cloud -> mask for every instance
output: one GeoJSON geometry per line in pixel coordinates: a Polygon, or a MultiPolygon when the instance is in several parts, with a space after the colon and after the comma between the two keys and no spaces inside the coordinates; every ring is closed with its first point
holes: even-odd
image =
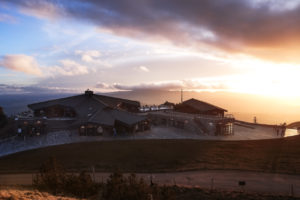
{"type": "Polygon", "coordinates": [[[81,57],[81,59],[82,61],[90,63],[91,62],[95,62],[95,59],[99,58],[101,55],[100,51],[94,50],[84,51],[79,50],[75,51],[76,56],[77,55],[80,55],[81,57]]]}
{"type": "Polygon", "coordinates": [[[63,7],[59,6],[57,3],[46,0],[47,1],[41,0],[25,0],[23,1],[14,0],[10,1],[6,1],[6,3],[17,4],[21,12],[27,15],[34,16],[38,18],[51,19],[55,19],[61,16],[63,16],[63,7]]]}
{"type": "Polygon", "coordinates": [[[19,1],[16,0],[12,1],[5,1],[18,5],[22,11],[35,16],[53,18],[52,16],[69,17],[93,23],[116,34],[124,35],[145,40],[145,38],[165,39],[182,46],[191,46],[197,48],[203,47],[204,45],[232,53],[243,53],[260,57],[271,60],[294,62],[300,62],[300,57],[298,56],[300,40],[299,36],[300,32],[300,10],[299,1],[259,0],[252,1],[248,0],[230,0],[226,1],[212,0],[204,0],[200,1],[194,0],[159,0],[145,1],[125,0],[119,1],[115,0],[107,1],[85,0],[87,1],[76,0],[71,2],[51,0],[46,1],[36,0],[29,0],[19,1]]]}
{"type": "Polygon", "coordinates": [[[150,70],[145,66],[139,66],[137,69],[140,71],[145,72],[149,72],[150,70]]]}
{"type": "MultiPolygon", "coordinates": [[[[270,60],[284,62],[293,62],[300,63],[299,51],[300,39],[300,9],[300,0],[228,0],[224,1],[214,0],[171,0],[157,0],[145,1],[125,0],[120,1],[116,0],[85,0],[63,1],[49,0],[45,1],[39,0],[26,0],[22,1],[14,0],[3,0],[8,4],[12,4],[19,7],[21,11],[33,16],[47,18],[51,19],[56,17],[67,18],[73,18],[77,20],[93,23],[102,30],[106,30],[118,35],[123,35],[137,39],[144,40],[150,38],[156,40],[167,40],[177,45],[184,46],[189,46],[201,50],[209,48],[213,50],[219,50],[231,53],[242,53],[270,60]]],[[[85,56],[84,61],[91,61],[93,57],[85,56]]]]}
{"type": "Polygon", "coordinates": [[[0,13],[0,22],[12,23],[16,23],[17,22],[16,18],[10,15],[2,13],[0,13]]]}
{"type": "Polygon", "coordinates": [[[177,90],[183,89],[190,90],[224,90],[228,89],[225,83],[220,82],[216,81],[209,81],[189,80],[176,80],[172,81],[155,82],[149,83],[142,83],[134,85],[128,85],[116,83],[112,84],[102,83],[104,82],[97,83],[95,87],[99,89],[122,90],[128,91],[145,90],[158,90],[162,91],[177,90]]]}
{"type": "Polygon", "coordinates": [[[111,63],[110,65],[108,62],[102,60],[101,57],[102,55],[100,51],[96,50],[90,50],[84,51],[80,50],[76,50],[75,53],[75,55],[79,55],[81,56],[81,60],[86,63],[96,65],[100,65],[106,67],[111,67],[111,63]]]}
{"type": "Polygon", "coordinates": [[[21,55],[5,55],[0,61],[0,66],[12,70],[22,72],[27,74],[32,75],[43,77],[53,76],[71,76],[87,74],[89,73],[88,67],[87,67],[76,62],[72,60],[67,59],[61,60],[59,61],[60,65],[50,66],[41,66],[39,65],[34,57],[20,54],[21,55]]]}
{"type": "Polygon", "coordinates": [[[115,89],[114,85],[107,84],[107,83],[100,82],[98,83],[97,83],[95,87],[97,88],[104,89],[115,89]]]}
{"type": "Polygon", "coordinates": [[[69,88],[57,87],[46,87],[35,85],[24,86],[20,85],[14,85],[0,84],[0,94],[40,94],[44,94],[67,93],[75,93],[82,92],[82,90],[78,89],[69,88]]]}
{"type": "Polygon", "coordinates": [[[5,55],[0,61],[0,66],[11,70],[23,72],[27,74],[40,76],[42,75],[42,71],[39,66],[34,57],[21,54],[17,54],[15,55],[5,55]]]}
{"type": "Polygon", "coordinates": [[[130,85],[116,84],[118,83],[113,84],[113,87],[118,90],[175,90],[181,88],[182,84],[180,81],[173,81],[171,82],[161,82],[147,83],[143,83],[135,85],[130,85]]]}
{"type": "Polygon", "coordinates": [[[56,66],[47,67],[47,74],[51,76],[63,75],[64,76],[72,76],[79,75],[88,74],[89,72],[87,67],[76,62],[68,59],[63,59],[65,60],[61,60],[60,63],[62,65],[56,66]]]}

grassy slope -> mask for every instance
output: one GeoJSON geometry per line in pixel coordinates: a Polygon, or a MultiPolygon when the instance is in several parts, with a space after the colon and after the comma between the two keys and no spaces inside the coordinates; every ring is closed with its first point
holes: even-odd
{"type": "Polygon", "coordinates": [[[93,164],[98,171],[111,171],[115,169],[119,169],[123,171],[142,172],[151,172],[174,171],[205,169],[229,169],[248,170],[285,173],[300,174],[300,137],[297,136],[289,138],[272,140],[250,141],[211,141],[189,140],[151,140],[129,141],[112,141],[81,143],[55,146],[22,152],[0,158],[0,172],[27,172],[37,170],[41,163],[50,156],[55,156],[64,166],[70,170],[74,170],[89,169],[93,164]]]}

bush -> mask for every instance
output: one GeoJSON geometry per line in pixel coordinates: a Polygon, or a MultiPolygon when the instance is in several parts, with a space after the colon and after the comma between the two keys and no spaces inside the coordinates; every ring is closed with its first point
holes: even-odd
{"type": "Polygon", "coordinates": [[[42,164],[40,168],[39,173],[34,176],[33,184],[37,189],[55,194],[73,195],[82,198],[90,197],[99,193],[99,198],[107,200],[145,200],[149,199],[162,200],[174,200],[174,189],[165,186],[159,187],[155,184],[147,184],[143,178],[137,178],[135,174],[131,174],[126,177],[122,173],[118,172],[111,174],[104,185],[98,184],[94,182],[89,174],[83,171],[79,175],[66,173],[62,165],[59,164],[55,157],[50,157],[47,161],[42,164]]]}
{"type": "Polygon", "coordinates": [[[3,128],[5,125],[6,127],[6,125],[8,122],[7,116],[4,114],[2,107],[0,107],[0,128],[3,128]]]}
{"type": "Polygon", "coordinates": [[[40,168],[39,173],[34,176],[33,184],[37,189],[49,192],[53,194],[60,194],[58,193],[77,196],[83,198],[97,194],[98,190],[99,190],[100,184],[96,184],[92,179],[90,175],[83,171],[79,175],[71,174],[67,174],[62,165],[58,163],[55,157],[50,157],[50,159],[43,163],[40,168]]]}
{"type": "Polygon", "coordinates": [[[64,193],[74,195],[78,197],[85,198],[97,194],[99,190],[101,185],[100,184],[96,184],[92,179],[90,175],[83,171],[77,176],[73,174],[72,175],[68,175],[64,183],[64,193]]]}
{"type": "Polygon", "coordinates": [[[39,172],[34,178],[33,183],[34,186],[41,190],[45,190],[55,194],[62,192],[64,189],[64,185],[66,177],[66,174],[62,166],[57,161],[55,157],[51,157],[41,165],[39,172]]]}
{"type": "Polygon", "coordinates": [[[113,173],[113,175],[112,173],[107,181],[103,194],[104,199],[109,200],[133,200],[148,199],[151,192],[149,185],[147,185],[143,179],[137,179],[136,175],[134,174],[129,175],[126,179],[121,173],[117,172],[113,173]]]}
{"type": "Polygon", "coordinates": [[[148,200],[154,199],[157,200],[175,200],[175,190],[170,187],[165,187],[167,186],[160,187],[155,184],[150,185],[145,182],[143,178],[137,178],[135,174],[131,174],[127,177],[123,176],[120,172],[116,172],[110,175],[107,181],[103,191],[103,195],[102,197],[106,200],[148,200]]]}

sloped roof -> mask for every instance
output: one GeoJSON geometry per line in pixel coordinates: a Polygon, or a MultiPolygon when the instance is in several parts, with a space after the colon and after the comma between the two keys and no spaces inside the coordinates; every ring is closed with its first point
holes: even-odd
{"type": "Polygon", "coordinates": [[[98,111],[91,116],[85,121],[89,122],[101,124],[111,126],[115,125],[114,124],[116,119],[115,118],[111,111],[112,110],[104,109],[99,109],[98,111]]]}
{"type": "Polygon", "coordinates": [[[98,111],[92,116],[88,119],[88,122],[98,123],[106,125],[110,125],[110,126],[114,125],[115,121],[119,121],[125,124],[129,125],[133,125],[141,121],[147,120],[145,116],[142,116],[132,113],[121,110],[115,109],[104,109],[98,111]]]}
{"type": "Polygon", "coordinates": [[[138,122],[146,120],[147,118],[144,116],[139,115],[125,111],[121,110],[114,109],[113,111],[112,109],[112,112],[116,120],[120,121],[128,125],[132,125],[138,123],[138,122]]]}
{"type": "MultiPolygon", "coordinates": [[[[78,95],[69,97],[56,99],[42,102],[31,104],[28,105],[28,107],[34,110],[40,109],[46,107],[57,105],[69,106],[70,107],[75,107],[80,104],[87,99],[87,96],[84,94],[80,95],[78,95]]],[[[95,99],[96,99],[106,106],[115,107],[116,107],[121,103],[131,104],[131,105],[139,107],[140,106],[140,102],[126,99],[117,98],[108,96],[94,94],[91,96],[95,99]]]]}
{"type": "Polygon", "coordinates": [[[130,104],[137,106],[141,104],[137,101],[133,101],[125,99],[111,97],[107,96],[99,95],[94,94],[90,96],[83,94],[84,95],[79,95],[42,102],[28,105],[28,107],[34,110],[38,110],[46,107],[58,105],[64,106],[71,107],[76,111],[77,115],[77,122],[89,122],[102,124],[106,125],[113,126],[116,120],[120,121],[125,124],[132,125],[138,122],[142,121],[146,119],[144,116],[139,116],[139,115],[117,109],[117,105],[121,103],[125,103],[130,104]]]}
{"type": "Polygon", "coordinates": [[[93,96],[103,102],[112,107],[116,107],[119,105],[117,104],[123,103],[130,104],[134,106],[140,107],[140,102],[126,99],[119,98],[108,96],[101,95],[95,94],[93,96]]]}
{"type": "Polygon", "coordinates": [[[161,105],[170,106],[174,106],[175,104],[171,102],[167,101],[166,101],[161,105]]]}
{"type": "Polygon", "coordinates": [[[194,108],[195,109],[196,109],[203,112],[213,110],[221,110],[227,112],[227,110],[214,105],[210,104],[206,102],[202,101],[192,98],[192,99],[187,100],[183,102],[182,103],[182,104],[187,105],[194,108]]]}

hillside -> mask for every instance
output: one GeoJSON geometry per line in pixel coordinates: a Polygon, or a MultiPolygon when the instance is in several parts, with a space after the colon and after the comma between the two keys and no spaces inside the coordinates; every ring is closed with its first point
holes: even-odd
{"type": "Polygon", "coordinates": [[[289,128],[293,128],[300,127],[300,121],[296,121],[298,122],[294,122],[286,126],[289,128]]]}
{"type": "Polygon", "coordinates": [[[55,156],[69,170],[90,170],[90,166],[95,166],[96,171],[112,171],[118,169],[128,172],[155,172],[178,171],[205,169],[225,169],[244,170],[296,174],[300,174],[300,137],[297,136],[288,138],[268,140],[250,141],[212,141],[190,140],[160,140],[110,141],[77,143],[64,145],[54,146],[18,153],[0,158],[0,173],[15,173],[30,172],[38,170],[40,164],[46,160],[50,156],[55,156]]]}

